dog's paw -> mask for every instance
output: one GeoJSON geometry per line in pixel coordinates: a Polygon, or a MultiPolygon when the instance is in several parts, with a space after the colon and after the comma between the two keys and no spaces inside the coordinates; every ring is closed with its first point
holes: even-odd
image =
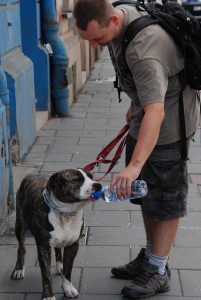
{"type": "Polygon", "coordinates": [[[11,275],[11,278],[17,280],[23,279],[25,276],[25,269],[23,266],[23,269],[17,269],[19,270],[15,269],[14,270],[11,275]]]}
{"type": "Polygon", "coordinates": [[[63,279],[62,285],[63,286],[61,286],[64,293],[64,296],[68,298],[77,298],[79,295],[78,291],[76,289],[71,282],[67,280],[63,275],[62,277],[62,281],[63,279]]]}
{"type": "Polygon", "coordinates": [[[56,264],[56,274],[61,275],[63,272],[63,263],[62,263],[59,261],[57,261],[56,264]]]}

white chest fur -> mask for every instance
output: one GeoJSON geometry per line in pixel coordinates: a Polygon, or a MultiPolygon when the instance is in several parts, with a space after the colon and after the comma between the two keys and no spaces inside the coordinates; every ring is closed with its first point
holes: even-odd
{"type": "Polygon", "coordinates": [[[80,232],[83,221],[83,209],[82,209],[77,212],[76,216],[65,217],[61,217],[53,212],[49,212],[49,221],[53,227],[55,229],[54,230],[50,232],[51,237],[50,240],[50,246],[58,248],[73,244],[76,240],[77,241],[80,235],[80,232]]]}

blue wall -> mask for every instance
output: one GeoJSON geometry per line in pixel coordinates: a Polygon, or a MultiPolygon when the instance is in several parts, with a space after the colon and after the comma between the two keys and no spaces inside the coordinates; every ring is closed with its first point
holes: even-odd
{"type": "Polygon", "coordinates": [[[36,109],[40,111],[48,110],[48,106],[50,101],[50,89],[49,60],[49,56],[46,50],[41,44],[42,43],[41,38],[40,13],[40,0],[20,0],[21,25],[22,39],[22,52],[26,55],[32,60],[34,67],[35,92],[36,98],[36,109]]]}
{"type": "Polygon", "coordinates": [[[10,132],[8,124],[9,124],[9,93],[7,87],[7,80],[3,69],[0,65],[0,219],[7,214],[8,210],[14,205],[13,188],[13,183],[12,164],[11,157],[10,138],[10,132]]]}
{"type": "Polygon", "coordinates": [[[36,135],[35,98],[34,75],[33,64],[31,60],[22,52],[21,39],[20,7],[19,1],[13,0],[0,0],[1,7],[0,14],[0,24],[1,28],[0,37],[0,62],[6,74],[10,96],[10,129],[12,142],[19,147],[13,147],[12,151],[14,160],[22,159],[35,140],[36,135]]]}

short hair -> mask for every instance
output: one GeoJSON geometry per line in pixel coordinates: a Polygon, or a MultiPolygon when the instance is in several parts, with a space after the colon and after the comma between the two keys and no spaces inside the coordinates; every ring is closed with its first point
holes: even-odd
{"type": "Polygon", "coordinates": [[[89,22],[93,20],[96,20],[102,27],[106,27],[109,23],[111,15],[114,10],[114,8],[111,3],[107,0],[77,0],[76,4],[75,4],[73,13],[77,27],[82,30],[86,30],[89,22]]]}

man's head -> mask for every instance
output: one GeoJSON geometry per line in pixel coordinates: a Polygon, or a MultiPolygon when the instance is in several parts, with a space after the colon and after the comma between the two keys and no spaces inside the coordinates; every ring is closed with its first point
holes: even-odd
{"type": "Polygon", "coordinates": [[[111,3],[107,0],[78,0],[75,5],[74,10],[74,14],[75,22],[77,29],[77,31],[80,37],[89,41],[91,45],[95,48],[99,45],[105,46],[112,41],[117,35],[120,29],[121,20],[120,17],[122,13],[118,10],[113,7],[111,3]]]}

